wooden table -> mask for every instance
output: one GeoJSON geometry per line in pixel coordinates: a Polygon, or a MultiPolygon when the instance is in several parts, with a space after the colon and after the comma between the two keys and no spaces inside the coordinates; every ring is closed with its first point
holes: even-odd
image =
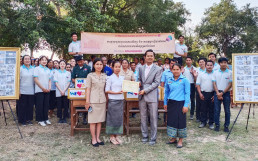
{"type": "MultiPolygon", "coordinates": [[[[125,100],[124,107],[124,133],[126,133],[126,135],[129,135],[129,131],[132,130],[141,130],[141,127],[137,126],[139,127],[133,127],[129,125],[130,115],[132,113],[138,113],[140,112],[139,109],[139,101],[137,100],[125,100]],[[138,109],[131,109],[133,108],[138,108],[138,109]]],[[[158,113],[167,113],[167,111],[165,111],[163,107],[163,102],[165,101],[159,101],[158,105],[159,109],[158,107],[158,113]]],[[[167,129],[166,123],[165,122],[165,126],[161,126],[157,128],[159,129],[167,129]]]]}
{"type": "Polygon", "coordinates": [[[71,98],[70,102],[71,120],[71,130],[70,135],[73,136],[74,136],[75,129],[77,131],[86,131],[90,129],[90,128],[83,127],[79,127],[78,124],[78,112],[86,112],[88,111],[84,108],[85,109],[75,109],[78,107],[85,107],[85,101],[86,103],[85,99],[81,100],[82,99],[76,99],[72,100],[71,98]]]}

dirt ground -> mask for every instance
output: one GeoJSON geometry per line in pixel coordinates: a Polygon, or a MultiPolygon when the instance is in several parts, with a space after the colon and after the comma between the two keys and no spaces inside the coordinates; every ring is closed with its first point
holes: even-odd
{"type": "MultiPolygon", "coordinates": [[[[166,130],[162,130],[158,131],[158,137],[156,146],[150,146],[147,144],[142,144],[140,131],[132,131],[129,136],[122,136],[125,143],[119,146],[115,146],[110,144],[107,135],[102,130],[102,138],[106,145],[98,148],[93,148],[90,144],[90,132],[76,132],[74,137],[70,136],[70,124],[57,124],[57,117],[51,118],[52,125],[45,127],[40,127],[35,120],[33,126],[20,127],[24,139],[21,139],[9,108],[5,107],[8,126],[5,126],[2,108],[0,108],[1,115],[0,118],[0,160],[38,160],[42,161],[49,160],[199,160],[241,160],[245,161],[250,160],[258,160],[258,115],[253,116],[253,108],[252,107],[249,123],[248,130],[245,130],[249,106],[246,105],[241,113],[237,122],[227,142],[225,139],[227,134],[223,132],[222,126],[220,132],[215,132],[206,128],[202,129],[198,128],[199,123],[194,120],[187,120],[188,132],[188,137],[184,142],[184,148],[178,149],[173,145],[166,145],[165,143],[168,139],[166,134],[166,130]]],[[[231,109],[231,127],[237,115],[240,108],[231,109]]],[[[136,118],[132,119],[131,124],[140,125],[139,113],[136,118]]],[[[221,116],[221,123],[224,124],[224,112],[222,109],[221,116]]],[[[15,103],[12,101],[12,108],[15,113],[15,103]]],[[[159,115],[163,120],[163,113],[159,115]]],[[[257,107],[254,111],[257,112],[257,107]]],[[[158,122],[161,124],[162,120],[158,122]]]]}

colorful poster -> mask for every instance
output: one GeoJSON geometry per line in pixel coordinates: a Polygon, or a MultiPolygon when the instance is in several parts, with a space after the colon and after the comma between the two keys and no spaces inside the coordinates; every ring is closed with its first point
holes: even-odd
{"type": "Polygon", "coordinates": [[[247,53],[245,54],[232,54],[233,60],[233,98],[234,102],[239,103],[257,103],[258,101],[258,53],[247,53]]]}
{"type": "Polygon", "coordinates": [[[68,99],[86,99],[86,90],[84,89],[70,88],[68,90],[68,99]]]}
{"type": "Polygon", "coordinates": [[[6,100],[15,99],[19,99],[19,90],[20,70],[20,48],[16,48],[0,47],[0,100],[6,100]]]}
{"type": "Polygon", "coordinates": [[[171,53],[175,53],[175,39],[173,33],[97,33],[81,32],[81,52],[87,54],[144,54],[145,50],[152,49],[156,54],[171,53]]]}
{"type": "Polygon", "coordinates": [[[86,78],[76,78],[75,81],[75,88],[86,88],[86,78]]]}

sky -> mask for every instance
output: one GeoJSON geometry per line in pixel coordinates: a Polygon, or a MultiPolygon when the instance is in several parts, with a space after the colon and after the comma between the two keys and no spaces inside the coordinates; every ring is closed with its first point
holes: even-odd
{"type": "MultiPolygon", "coordinates": [[[[184,5],[185,3],[185,7],[191,14],[191,16],[189,17],[192,21],[187,22],[186,25],[188,27],[194,27],[199,24],[204,16],[205,9],[209,8],[210,7],[215,3],[219,3],[221,1],[219,0],[172,0],[175,2],[183,2],[184,5]]],[[[234,0],[234,3],[238,6],[236,7],[240,8],[244,6],[249,3],[251,7],[258,7],[258,0],[234,0]]]]}

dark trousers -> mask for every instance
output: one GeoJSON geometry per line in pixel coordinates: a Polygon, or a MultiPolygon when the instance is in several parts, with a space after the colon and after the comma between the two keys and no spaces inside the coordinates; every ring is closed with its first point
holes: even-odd
{"type": "Polygon", "coordinates": [[[190,85],[191,90],[190,88],[191,91],[190,92],[191,106],[190,115],[194,115],[195,107],[195,85],[196,84],[192,83],[190,85]]]}
{"type": "Polygon", "coordinates": [[[56,97],[57,101],[57,114],[58,118],[62,119],[66,119],[64,118],[68,117],[68,112],[69,102],[67,98],[67,96],[62,96],[60,97],[56,97]]]}
{"type": "Polygon", "coordinates": [[[220,126],[220,116],[221,108],[221,104],[222,102],[224,106],[225,116],[225,122],[224,126],[227,127],[229,126],[230,122],[230,100],[231,102],[230,97],[230,92],[227,92],[223,94],[223,100],[218,100],[216,93],[214,95],[214,121],[216,126],[220,126]]]}
{"type": "Polygon", "coordinates": [[[50,93],[46,93],[40,92],[35,94],[36,98],[36,121],[44,121],[48,120],[48,116],[49,104],[49,99],[50,93]]]}
{"type": "Polygon", "coordinates": [[[179,65],[180,63],[181,67],[183,62],[182,58],[183,57],[174,57],[175,61],[176,59],[179,65]]]}
{"type": "Polygon", "coordinates": [[[200,115],[201,110],[200,112],[201,104],[201,100],[198,92],[196,88],[195,91],[196,89],[196,119],[199,120],[201,119],[201,113],[200,115]]]}
{"type": "Polygon", "coordinates": [[[19,105],[18,112],[18,119],[19,123],[27,123],[25,122],[29,121],[33,120],[33,113],[34,99],[34,95],[27,95],[21,94],[21,97],[20,97],[18,105],[19,105]]]}
{"type": "Polygon", "coordinates": [[[214,96],[214,92],[202,92],[203,96],[204,96],[204,100],[199,101],[201,102],[200,110],[201,118],[201,122],[206,125],[207,121],[207,116],[209,116],[209,125],[212,125],[214,122],[214,102],[212,102],[212,97],[214,96]]]}
{"type": "Polygon", "coordinates": [[[56,95],[56,91],[50,91],[49,102],[49,110],[54,110],[56,108],[57,104],[56,95]]]}

